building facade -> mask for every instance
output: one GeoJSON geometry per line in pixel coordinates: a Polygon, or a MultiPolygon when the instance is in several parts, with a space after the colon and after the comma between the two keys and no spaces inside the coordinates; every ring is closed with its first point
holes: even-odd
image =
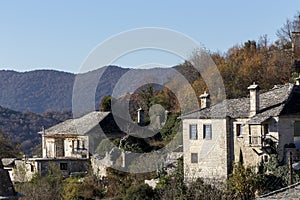
{"type": "Polygon", "coordinates": [[[268,162],[268,159],[271,154],[277,154],[281,162],[287,162],[287,154],[292,152],[294,162],[299,161],[300,137],[300,88],[299,84],[289,84],[276,86],[272,89],[264,93],[260,94],[259,87],[256,83],[248,87],[249,93],[249,98],[232,99],[228,99],[211,106],[205,102],[209,102],[209,95],[205,94],[200,96],[201,100],[204,104],[200,110],[182,116],[183,128],[184,164],[185,180],[192,180],[197,178],[225,180],[232,171],[233,165],[237,162],[242,159],[245,165],[250,165],[255,166],[262,162],[268,162]]]}

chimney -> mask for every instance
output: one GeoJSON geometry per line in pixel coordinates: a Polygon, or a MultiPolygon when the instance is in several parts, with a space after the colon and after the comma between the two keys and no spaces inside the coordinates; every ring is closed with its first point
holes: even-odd
{"type": "Polygon", "coordinates": [[[259,111],[259,86],[254,82],[253,84],[248,87],[248,89],[250,92],[250,112],[249,116],[252,117],[256,115],[259,111]]]}
{"type": "Polygon", "coordinates": [[[138,125],[143,125],[144,123],[144,110],[141,108],[140,107],[137,111],[137,121],[138,125]]]}
{"type": "Polygon", "coordinates": [[[204,91],[204,93],[200,95],[201,105],[201,109],[208,108],[210,105],[210,95],[204,91]]]}

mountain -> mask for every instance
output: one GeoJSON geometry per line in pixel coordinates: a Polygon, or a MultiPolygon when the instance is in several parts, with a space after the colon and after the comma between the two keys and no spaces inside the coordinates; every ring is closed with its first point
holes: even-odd
{"type": "MultiPolygon", "coordinates": [[[[72,95],[74,82],[77,76],[74,74],[60,71],[48,70],[40,70],[25,72],[20,72],[1,70],[0,73],[0,105],[17,111],[28,111],[37,113],[41,113],[47,111],[70,111],[72,108],[72,95]]],[[[115,67],[109,67],[106,71],[103,80],[98,84],[101,84],[103,89],[100,90],[98,96],[101,97],[108,94],[111,90],[110,84],[112,86],[114,82],[126,69],[115,67]]],[[[95,72],[88,72],[88,73],[77,75],[87,77],[88,77],[95,72]]]]}
{"type": "Polygon", "coordinates": [[[71,118],[71,112],[48,112],[40,114],[36,114],[31,112],[20,112],[11,110],[0,106],[0,132],[7,138],[15,145],[20,144],[21,151],[28,153],[31,151],[34,146],[41,143],[41,137],[38,133],[44,127],[45,129],[50,127],[67,119],[71,118]]]}
{"type": "Polygon", "coordinates": [[[145,80],[158,82],[163,85],[165,83],[174,75],[175,70],[171,68],[141,69],[135,69],[123,68],[115,66],[107,66],[87,73],[75,74],[60,71],[48,70],[40,70],[25,72],[19,72],[3,70],[0,71],[0,105],[13,110],[24,112],[24,111],[38,113],[49,111],[68,111],[72,110],[72,105],[73,89],[77,91],[79,101],[87,102],[87,94],[95,103],[93,108],[86,108],[84,104],[81,109],[88,109],[88,111],[98,109],[102,96],[114,94],[120,96],[126,94],[126,92],[134,92],[137,86],[142,86],[145,80]],[[90,87],[96,86],[96,91],[88,91],[90,87]],[[73,83],[77,83],[75,89],[73,83]]]}

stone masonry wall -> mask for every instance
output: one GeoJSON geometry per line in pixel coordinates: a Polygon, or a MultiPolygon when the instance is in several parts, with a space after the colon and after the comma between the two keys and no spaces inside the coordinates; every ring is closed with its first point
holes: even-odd
{"type": "Polygon", "coordinates": [[[186,181],[194,180],[199,177],[206,179],[225,179],[227,176],[228,165],[227,154],[227,138],[226,119],[183,119],[183,136],[184,158],[184,172],[186,181]],[[212,128],[212,140],[203,139],[203,124],[211,124],[212,128]],[[190,124],[197,124],[198,135],[198,139],[194,140],[190,139],[190,124]],[[198,163],[192,163],[191,161],[191,153],[198,153],[198,163]]]}

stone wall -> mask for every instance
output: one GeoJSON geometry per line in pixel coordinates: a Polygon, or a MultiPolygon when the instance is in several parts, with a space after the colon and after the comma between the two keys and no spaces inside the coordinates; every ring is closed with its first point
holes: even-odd
{"type": "Polygon", "coordinates": [[[112,165],[112,163],[105,163],[105,160],[97,158],[93,156],[92,156],[90,160],[91,162],[91,167],[94,175],[101,179],[107,175],[107,170],[108,166],[112,165]]]}
{"type": "Polygon", "coordinates": [[[234,155],[233,155],[235,163],[239,162],[240,157],[240,153],[242,153],[243,159],[245,165],[252,165],[252,166],[257,164],[261,161],[261,157],[257,155],[253,149],[254,149],[258,152],[260,152],[261,137],[261,125],[251,125],[247,124],[247,119],[237,119],[232,123],[232,127],[234,142],[234,155]],[[237,124],[240,124],[242,127],[241,134],[237,136],[237,124]],[[251,135],[252,139],[249,139],[251,135]]]}
{"type": "Polygon", "coordinates": [[[185,180],[188,181],[193,180],[199,177],[206,179],[224,179],[227,177],[228,169],[228,151],[227,149],[228,145],[227,136],[228,132],[226,124],[227,124],[227,119],[183,119],[183,138],[184,160],[184,168],[185,180]],[[203,124],[211,124],[212,128],[212,136],[211,140],[207,139],[203,139],[203,124]],[[190,124],[197,124],[198,136],[197,140],[190,139],[190,124]],[[198,153],[198,158],[197,163],[191,163],[191,153],[198,153]]]}
{"type": "Polygon", "coordinates": [[[89,156],[88,150],[89,148],[89,140],[88,136],[77,135],[71,134],[67,135],[61,134],[59,135],[55,135],[43,136],[43,158],[60,158],[64,157],[69,158],[88,158],[89,156]]]}
{"type": "Polygon", "coordinates": [[[279,134],[279,145],[278,143],[279,151],[279,158],[280,160],[284,159],[284,153],[285,155],[284,149],[284,145],[287,144],[294,143],[294,125],[295,121],[300,121],[300,118],[289,116],[284,116],[279,118],[278,126],[279,134]]]}

